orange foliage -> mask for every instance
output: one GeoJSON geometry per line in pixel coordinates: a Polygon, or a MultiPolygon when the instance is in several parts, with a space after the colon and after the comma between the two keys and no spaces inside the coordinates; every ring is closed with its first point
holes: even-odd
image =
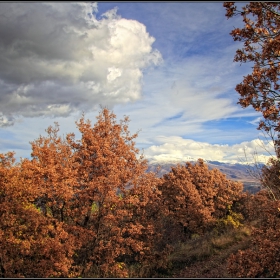
{"type": "Polygon", "coordinates": [[[278,201],[271,201],[268,191],[261,191],[255,195],[251,195],[250,201],[248,201],[247,206],[249,216],[249,220],[255,221],[257,227],[253,230],[251,243],[249,249],[243,250],[244,251],[239,250],[236,254],[230,256],[228,260],[228,271],[237,277],[280,277],[280,257],[279,253],[280,249],[280,245],[279,241],[280,235],[279,229],[280,225],[280,205],[278,201]]]}
{"type": "MultiPolygon", "coordinates": [[[[251,106],[257,111],[262,113],[264,120],[260,122],[259,129],[263,129],[268,132],[275,130],[280,131],[279,113],[280,107],[279,79],[280,63],[280,7],[279,2],[251,2],[242,7],[242,11],[238,11],[235,2],[225,2],[226,13],[227,19],[237,15],[241,15],[245,27],[232,30],[231,34],[234,40],[244,42],[243,48],[236,50],[235,61],[243,63],[249,62],[253,63],[253,69],[252,73],[244,77],[244,81],[236,86],[236,90],[240,95],[239,104],[244,108],[251,106]]],[[[279,140],[275,142],[277,148],[280,145],[279,140]]]]}
{"type": "MultiPolygon", "coordinates": [[[[97,123],[92,127],[90,122],[81,118],[77,125],[82,135],[80,140],[75,140],[75,134],[67,134],[65,140],[58,136],[59,126],[47,128],[48,136],[39,138],[32,142],[32,160],[25,159],[15,166],[12,153],[1,155],[0,184],[1,227],[0,236],[0,265],[2,277],[70,277],[75,276],[128,277],[128,265],[137,263],[152,269],[166,265],[166,255],[168,251],[166,246],[159,246],[160,236],[160,222],[164,213],[161,206],[160,193],[157,187],[160,180],[153,173],[145,174],[147,163],[143,156],[137,157],[138,152],[133,141],[137,134],[131,136],[128,130],[128,117],[119,123],[115,122],[116,116],[106,108],[99,114],[97,123]]],[[[150,273],[149,268],[142,274],[150,273]]]]}
{"type": "Polygon", "coordinates": [[[201,234],[214,225],[221,218],[226,216],[229,207],[237,200],[238,200],[242,190],[242,184],[228,180],[218,169],[209,170],[207,165],[200,158],[196,164],[186,163],[186,166],[177,165],[172,171],[164,176],[163,181],[159,188],[162,192],[163,200],[169,211],[170,216],[174,222],[181,225],[185,233],[191,234],[196,233],[201,234]]]}
{"type": "Polygon", "coordinates": [[[45,218],[33,203],[36,196],[36,186],[32,185],[30,179],[30,171],[25,168],[25,162],[20,165],[14,165],[15,160],[12,153],[4,155],[0,154],[0,226],[0,269],[1,277],[64,277],[69,275],[69,269],[72,264],[71,256],[74,251],[74,239],[72,235],[64,230],[62,224],[58,221],[52,218],[45,218]]]}
{"type": "Polygon", "coordinates": [[[244,77],[244,81],[236,86],[236,90],[240,95],[239,103],[244,108],[251,106],[257,111],[261,112],[264,118],[260,123],[258,129],[264,129],[272,139],[274,144],[277,159],[270,159],[269,165],[263,168],[261,176],[261,182],[267,191],[262,191],[255,195],[247,195],[247,197],[243,197],[243,211],[247,219],[256,223],[257,227],[254,231],[250,249],[243,251],[239,251],[236,255],[232,255],[229,260],[229,271],[233,274],[239,277],[280,277],[279,252],[280,247],[279,238],[280,237],[279,230],[279,205],[279,189],[280,125],[280,120],[279,116],[280,110],[279,76],[280,66],[280,6],[279,2],[251,2],[242,7],[242,11],[238,11],[234,2],[225,2],[226,16],[230,18],[237,15],[241,15],[245,27],[232,30],[231,34],[235,41],[240,41],[244,43],[243,48],[236,50],[235,61],[243,63],[248,62],[253,63],[253,69],[252,73],[244,77]],[[277,135],[275,139],[274,135],[276,131],[277,135]]]}

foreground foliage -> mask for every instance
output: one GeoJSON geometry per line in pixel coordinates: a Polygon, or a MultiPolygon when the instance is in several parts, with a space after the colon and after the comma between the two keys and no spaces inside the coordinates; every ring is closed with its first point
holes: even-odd
{"type": "MultiPolygon", "coordinates": [[[[14,153],[0,154],[0,277],[166,277],[171,276],[180,264],[192,265],[197,262],[205,261],[220,251],[227,250],[245,236],[242,232],[249,226],[252,230],[249,249],[242,251],[225,254],[228,259],[228,270],[230,275],[246,277],[265,276],[279,276],[279,266],[271,260],[278,260],[278,251],[271,252],[272,248],[278,248],[279,229],[279,217],[274,214],[279,206],[276,201],[272,206],[268,192],[261,192],[255,195],[242,192],[242,184],[229,180],[217,169],[209,170],[207,164],[202,160],[184,165],[178,165],[160,179],[153,173],[146,173],[147,161],[138,152],[133,141],[137,135],[130,135],[128,128],[128,117],[117,123],[115,114],[104,108],[100,113],[94,126],[83,117],[76,123],[82,136],[77,141],[74,134],[67,134],[65,138],[60,137],[58,124],[46,130],[47,136],[41,136],[32,143],[32,158],[15,162],[14,153]],[[240,268],[244,262],[250,269],[240,268]],[[195,250],[196,242],[201,246],[195,250]]],[[[276,173],[271,177],[266,176],[267,180],[274,180],[276,173]]]]}
{"type": "Polygon", "coordinates": [[[247,220],[251,221],[255,220],[256,226],[252,233],[252,237],[250,248],[245,250],[241,250],[236,254],[230,257],[229,262],[229,271],[236,276],[241,277],[280,277],[279,252],[280,248],[279,237],[279,214],[280,210],[279,197],[279,180],[280,136],[280,103],[279,82],[280,60],[280,2],[249,2],[239,9],[234,2],[225,2],[226,14],[228,18],[235,16],[241,16],[244,24],[243,28],[234,28],[231,33],[234,40],[243,42],[243,48],[236,51],[235,60],[237,62],[253,64],[252,73],[244,77],[243,82],[236,86],[236,90],[240,95],[239,103],[244,108],[251,106],[257,111],[262,112],[263,120],[260,121],[258,129],[264,130],[270,137],[274,145],[276,159],[270,159],[267,166],[263,168],[260,176],[262,185],[266,190],[266,192],[259,192],[256,196],[244,198],[243,203],[243,210],[247,220]]]}
{"type": "Polygon", "coordinates": [[[254,221],[254,226],[249,244],[249,248],[245,250],[240,250],[235,254],[231,255],[228,261],[228,271],[235,276],[240,277],[280,277],[280,270],[279,259],[280,245],[279,240],[280,236],[279,232],[280,220],[279,202],[271,200],[269,192],[265,190],[266,191],[261,191],[255,195],[249,195],[247,203],[243,204],[246,208],[247,216],[247,222],[251,222],[254,221]]]}
{"type": "Polygon", "coordinates": [[[77,124],[82,136],[80,140],[75,140],[74,134],[67,134],[65,140],[58,136],[59,126],[47,128],[48,136],[39,138],[32,143],[32,160],[25,159],[16,165],[12,152],[1,156],[0,160],[0,225],[0,269],[2,277],[56,277],[93,276],[106,277],[115,276],[124,277],[128,276],[128,265],[138,263],[151,269],[164,264],[164,257],[168,251],[166,246],[157,246],[161,234],[158,228],[163,214],[157,185],[159,180],[153,173],[146,174],[147,163],[142,156],[137,158],[138,151],[134,146],[133,140],[137,135],[130,135],[128,129],[128,118],[118,124],[115,120],[116,116],[105,108],[98,117],[97,123],[92,127],[89,121],[85,121],[83,116],[77,124]],[[158,265],[154,260],[160,254],[163,261],[158,265]]]}

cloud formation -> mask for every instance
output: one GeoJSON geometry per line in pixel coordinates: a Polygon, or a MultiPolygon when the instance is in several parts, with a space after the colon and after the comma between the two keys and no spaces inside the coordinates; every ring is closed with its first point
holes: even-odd
{"type": "MultiPolygon", "coordinates": [[[[216,128],[207,124],[212,121],[221,122],[228,118],[238,118],[246,116],[250,114],[254,117],[258,114],[254,111],[244,110],[237,105],[237,93],[233,92],[233,86],[238,82],[239,76],[235,73],[236,67],[231,65],[232,58],[229,54],[231,51],[229,47],[220,57],[203,55],[182,59],[181,62],[165,63],[159,68],[149,72],[149,75],[144,75],[144,98],[140,100],[132,106],[121,104],[114,108],[118,116],[125,114],[129,115],[131,120],[131,126],[134,132],[141,128],[138,140],[146,146],[153,143],[154,139],[159,135],[170,136],[180,136],[186,138],[203,138],[210,142],[214,143],[219,136],[218,142],[227,137],[235,138],[237,142],[241,142],[244,138],[244,132],[242,127],[236,127],[235,135],[232,135],[232,130],[227,130],[216,128]]],[[[251,131],[255,132],[253,125],[251,131]]],[[[245,131],[248,133],[249,129],[245,131]]]]}
{"type": "Polygon", "coordinates": [[[145,157],[151,162],[156,162],[160,163],[167,162],[178,162],[194,160],[201,158],[205,160],[216,161],[228,163],[255,163],[255,161],[265,163],[274,153],[272,141],[264,141],[259,139],[255,139],[251,141],[247,141],[233,145],[224,144],[226,145],[212,144],[195,141],[191,139],[184,139],[178,136],[172,136],[168,137],[164,136],[160,136],[156,138],[157,144],[145,149],[145,157]]]}
{"type": "Polygon", "coordinates": [[[151,48],[155,39],[149,35],[144,25],[137,21],[124,19],[117,15],[116,9],[110,10],[97,19],[97,4],[82,2],[57,3],[47,2],[38,3],[2,2],[0,6],[0,126],[8,126],[14,124],[16,116],[30,117],[47,116],[67,116],[78,110],[89,111],[102,104],[110,107],[117,104],[138,100],[141,96],[143,70],[151,65],[158,65],[162,60],[160,52],[151,48]]]}

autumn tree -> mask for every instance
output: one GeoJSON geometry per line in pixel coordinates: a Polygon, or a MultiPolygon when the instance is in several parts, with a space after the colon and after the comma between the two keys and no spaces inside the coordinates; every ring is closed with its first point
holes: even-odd
{"type": "Polygon", "coordinates": [[[200,159],[194,164],[187,162],[185,166],[179,165],[172,168],[171,172],[163,176],[163,181],[159,188],[162,192],[163,200],[169,211],[169,215],[174,223],[180,225],[185,234],[189,235],[194,234],[203,234],[217,223],[220,219],[224,218],[229,214],[229,210],[233,203],[238,200],[243,187],[241,183],[230,181],[218,169],[209,170],[207,165],[200,159]]]}
{"type": "MultiPolygon", "coordinates": [[[[280,61],[280,4],[277,2],[251,2],[247,4],[239,11],[234,2],[225,2],[226,13],[227,19],[236,16],[241,16],[244,23],[244,28],[234,28],[230,33],[235,41],[240,41],[244,43],[242,49],[237,49],[234,61],[242,63],[252,63],[252,73],[244,77],[243,82],[236,86],[236,90],[240,95],[239,104],[244,108],[251,106],[257,111],[261,112],[263,116],[263,120],[259,124],[259,129],[263,129],[272,135],[275,130],[278,134],[280,130],[280,121],[279,117],[280,103],[279,81],[280,61]]],[[[275,146],[278,158],[279,156],[279,134],[275,141],[275,146]]]]}
{"type": "Polygon", "coordinates": [[[72,256],[76,247],[72,234],[65,231],[61,222],[51,217],[46,217],[36,206],[34,202],[39,193],[39,186],[33,184],[32,172],[28,168],[28,160],[24,160],[21,164],[15,164],[15,159],[13,153],[8,153],[4,155],[0,153],[0,273],[1,277],[58,277],[77,276],[70,273],[70,269],[73,263],[72,256]]]}
{"type": "Polygon", "coordinates": [[[231,256],[229,260],[229,269],[231,273],[239,277],[279,277],[280,273],[279,260],[279,256],[278,252],[280,247],[279,238],[279,181],[280,135],[280,119],[279,115],[280,107],[279,77],[280,63],[280,6],[279,2],[250,2],[238,10],[234,2],[225,2],[226,14],[228,18],[235,16],[241,16],[244,23],[244,28],[236,28],[232,30],[231,34],[234,40],[243,42],[243,48],[236,51],[235,60],[236,62],[253,64],[252,73],[244,77],[243,82],[236,86],[236,90],[240,95],[239,104],[244,108],[251,106],[257,111],[262,112],[263,120],[260,121],[258,129],[263,129],[270,136],[273,141],[277,159],[270,159],[268,165],[263,168],[261,175],[261,183],[267,190],[256,195],[247,200],[246,211],[249,219],[253,218],[258,220],[258,226],[253,232],[252,244],[248,250],[240,251],[236,254],[231,256]]]}
{"type": "Polygon", "coordinates": [[[58,124],[46,130],[48,136],[41,136],[32,143],[32,160],[24,159],[18,166],[13,166],[13,159],[10,154],[2,157],[1,195],[2,227],[0,248],[2,248],[1,265],[2,275],[7,276],[37,277],[66,276],[128,277],[130,272],[129,267],[133,265],[142,267],[140,276],[148,276],[157,268],[166,265],[167,246],[160,246],[161,230],[161,221],[164,214],[161,204],[161,194],[157,187],[160,180],[152,173],[146,175],[147,163],[133,143],[138,134],[130,135],[127,117],[118,124],[114,114],[105,108],[100,113],[94,126],[83,117],[76,123],[81,134],[81,139],[77,140],[72,132],[63,138],[58,135],[59,129],[58,124]],[[17,244],[13,252],[8,248],[14,248],[11,242],[17,244]],[[11,236],[9,244],[5,238],[11,236]],[[13,254],[19,256],[11,260],[13,254]],[[25,266],[25,272],[20,269],[25,266]],[[11,226],[12,220],[16,224],[11,226]],[[27,260],[33,260],[32,264],[27,260]]]}
{"type": "Polygon", "coordinates": [[[250,196],[245,205],[246,209],[246,218],[247,222],[253,221],[255,226],[254,227],[251,234],[251,239],[247,250],[240,250],[235,254],[231,255],[228,260],[227,267],[230,274],[239,277],[253,277],[257,278],[262,277],[280,277],[280,257],[279,252],[280,248],[280,244],[279,240],[280,236],[279,228],[280,224],[280,213],[279,208],[280,206],[279,201],[271,201],[270,195],[267,190],[263,190],[258,193],[250,196]]]}

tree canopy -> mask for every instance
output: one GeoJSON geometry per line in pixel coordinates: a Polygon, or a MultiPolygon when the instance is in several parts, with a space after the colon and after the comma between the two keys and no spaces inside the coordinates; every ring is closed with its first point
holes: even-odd
{"type": "Polygon", "coordinates": [[[279,210],[279,179],[280,137],[280,87],[279,83],[280,65],[280,2],[251,2],[243,6],[239,11],[235,2],[225,2],[226,14],[227,18],[231,18],[234,16],[241,16],[243,20],[244,24],[243,28],[234,28],[231,33],[234,40],[243,42],[243,48],[236,51],[234,61],[244,63],[252,63],[252,73],[245,76],[242,82],[236,86],[236,90],[240,95],[239,104],[244,108],[251,106],[257,111],[262,113],[263,119],[260,121],[258,129],[262,129],[267,132],[274,142],[277,159],[271,158],[267,166],[262,169],[261,178],[261,184],[268,190],[259,193],[246,203],[247,212],[246,216],[250,219],[254,218],[259,223],[257,228],[253,229],[250,247],[245,250],[241,250],[231,256],[228,261],[228,268],[230,272],[238,277],[279,277],[280,273],[279,258],[279,250],[280,246],[279,239],[279,210]]]}
{"type": "MultiPolygon", "coordinates": [[[[280,127],[280,121],[279,117],[280,107],[279,77],[280,69],[280,6],[279,2],[251,2],[243,6],[239,11],[235,2],[225,2],[226,14],[227,18],[231,18],[235,16],[241,16],[244,23],[243,28],[234,28],[230,34],[234,40],[243,42],[243,48],[236,51],[234,61],[242,63],[252,63],[252,73],[245,76],[242,82],[236,86],[236,91],[240,94],[239,103],[243,108],[251,106],[257,111],[261,112],[263,117],[259,124],[259,129],[263,129],[271,135],[275,132],[279,135],[280,127]]],[[[279,139],[275,139],[276,151],[279,149],[279,139]]]]}
{"type": "Polygon", "coordinates": [[[77,124],[82,136],[80,140],[75,140],[75,135],[69,132],[64,139],[58,135],[59,125],[46,129],[47,136],[41,136],[32,143],[32,159],[23,159],[20,163],[16,163],[12,152],[0,155],[0,272],[2,277],[73,277],[79,275],[97,275],[101,277],[117,276],[122,277],[128,276],[127,263],[140,263],[149,267],[156,266],[155,257],[161,254],[163,261],[165,247],[156,246],[160,236],[160,230],[157,230],[157,222],[162,214],[157,187],[159,180],[154,173],[146,174],[147,162],[140,156],[133,140],[138,134],[130,135],[128,128],[128,117],[118,124],[114,114],[105,108],[100,113],[94,126],[82,117],[77,124]]]}

